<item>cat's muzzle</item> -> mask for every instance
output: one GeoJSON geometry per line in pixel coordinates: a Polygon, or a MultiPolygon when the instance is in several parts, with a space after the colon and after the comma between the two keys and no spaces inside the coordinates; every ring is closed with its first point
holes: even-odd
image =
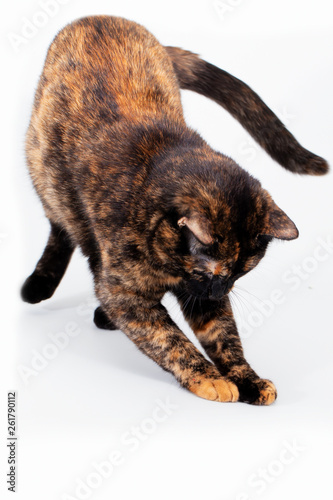
{"type": "Polygon", "coordinates": [[[220,301],[231,289],[233,284],[231,280],[218,276],[209,277],[205,276],[206,277],[201,276],[200,279],[193,279],[188,282],[188,290],[190,294],[197,297],[206,300],[220,301]]]}
{"type": "Polygon", "coordinates": [[[219,276],[213,276],[213,277],[210,283],[208,291],[208,296],[210,300],[221,300],[224,295],[229,291],[231,287],[229,281],[224,279],[219,276]]]}

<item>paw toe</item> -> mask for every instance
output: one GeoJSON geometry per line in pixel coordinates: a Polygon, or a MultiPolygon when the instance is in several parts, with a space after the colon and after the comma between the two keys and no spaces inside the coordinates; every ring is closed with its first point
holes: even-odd
{"type": "Polygon", "coordinates": [[[237,386],[233,383],[225,379],[208,379],[196,382],[189,387],[190,391],[194,393],[198,396],[205,399],[213,401],[226,402],[234,402],[238,400],[239,394],[237,386]]]}

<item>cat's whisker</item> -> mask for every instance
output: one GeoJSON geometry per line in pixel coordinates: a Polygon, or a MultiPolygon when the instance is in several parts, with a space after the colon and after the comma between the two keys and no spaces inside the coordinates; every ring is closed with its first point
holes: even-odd
{"type": "Polygon", "coordinates": [[[181,318],[184,316],[180,302],[177,299],[177,302],[168,307],[168,311],[171,313],[174,313],[174,311],[177,311],[177,313],[175,316],[175,321],[178,322],[180,318],[181,318]]]}
{"type": "Polygon", "coordinates": [[[255,295],[251,292],[246,289],[243,288],[238,285],[237,286],[237,291],[243,293],[245,292],[246,293],[257,300],[263,304],[264,304],[264,301],[259,297],[255,295]]]}
{"type": "Polygon", "coordinates": [[[245,305],[247,312],[252,312],[253,308],[254,307],[253,302],[250,301],[247,297],[242,295],[241,291],[238,291],[236,292],[240,301],[245,305]]]}
{"type": "Polygon", "coordinates": [[[195,295],[193,298],[192,308],[191,309],[190,318],[192,318],[193,311],[194,307],[197,297],[195,295]]]}
{"type": "Polygon", "coordinates": [[[236,310],[239,315],[241,315],[240,312],[238,304],[236,298],[237,300],[237,298],[232,291],[229,295],[231,303],[232,308],[236,310]]]}
{"type": "Polygon", "coordinates": [[[185,302],[183,307],[184,311],[185,313],[186,311],[186,310],[191,300],[192,296],[193,295],[189,295],[189,296],[185,302]]]}
{"type": "Polygon", "coordinates": [[[247,314],[251,312],[253,308],[250,302],[246,299],[240,295],[239,291],[233,290],[232,292],[234,297],[237,298],[237,299],[241,305],[244,313],[244,305],[246,309],[247,314]]]}
{"type": "Polygon", "coordinates": [[[245,314],[244,307],[239,298],[233,291],[231,295],[230,293],[230,297],[232,302],[232,306],[235,307],[239,316],[245,316],[245,314]]]}

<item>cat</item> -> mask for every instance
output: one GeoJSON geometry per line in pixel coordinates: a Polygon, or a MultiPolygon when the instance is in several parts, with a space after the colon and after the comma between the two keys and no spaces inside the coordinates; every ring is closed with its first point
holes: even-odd
{"type": "Polygon", "coordinates": [[[173,47],[164,47],[142,26],[119,17],[93,16],[74,21],[59,32],[50,47],[36,93],[26,140],[26,157],[32,180],[51,225],[50,235],[44,253],[22,287],[21,296],[26,302],[37,303],[52,296],[65,272],[75,248],[79,246],[88,260],[100,306],[95,310],[94,321],[99,328],[122,330],[138,348],[175,377],[182,387],[203,398],[223,402],[238,401],[267,406],[277,398],[276,388],[270,380],[260,378],[246,361],[228,295],[236,280],[250,271],[259,263],[272,239],[291,240],[297,238],[298,231],[294,223],[275,203],[259,182],[228,157],[211,149],[201,136],[185,124],[179,89],[189,89],[214,100],[232,114],[271,156],[289,171],[317,175],[326,174],[328,167],[326,161],[303,148],[273,113],[246,84],[188,51],[173,47]],[[187,320],[210,360],[197,349],[171,319],[161,301],[167,291],[175,295],[187,320]]]}

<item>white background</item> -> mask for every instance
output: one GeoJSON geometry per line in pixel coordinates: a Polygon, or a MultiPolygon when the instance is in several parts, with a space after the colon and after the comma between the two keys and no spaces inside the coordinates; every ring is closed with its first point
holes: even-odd
{"type": "MultiPolygon", "coordinates": [[[[126,1],[76,0],[63,1],[53,16],[39,16],[43,10],[37,0],[17,1],[1,5],[2,36],[1,119],[2,159],[0,192],[1,340],[1,490],[6,493],[7,452],[6,447],[6,391],[18,390],[18,499],[50,499],[81,498],[129,500],[133,498],[237,500],[259,499],[330,498],[332,494],[331,475],[332,425],[332,293],[333,249],[323,243],[333,239],[332,173],[323,178],[300,177],[286,172],[255,145],[244,130],[222,108],[198,95],[183,93],[186,120],[216,149],[231,156],[261,181],[276,201],[296,223],[301,233],[298,241],[273,244],[260,267],[239,283],[241,289],[233,300],[247,358],[260,375],[274,380],[280,396],[272,407],[254,407],[243,404],[221,404],[202,400],[178,387],[172,377],[139,352],[121,332],[100,331],[93,325],[92,281],[84,258],[77,252],[64,279],[52,299],[34,307],[20,302],[18,289],[40,256],[48,236],[48,224],[28,176],[24,159],[24,135],[28,125],[34,92],[48,46],[56,32],[72,19],[91,14],[119,15],[143,23],[164,44],[188,48],[247,82],[283,120],[304,146],[332,161],[332,13],[330,0],[221,1],[219,13],[211,0],[126,1]],[[106,479],[97,475],[93,463],[106,462],[117,449],[123,458],[106,479]],[[28,40],[14,49],[13,34],[21,35],[26,19],[39,25],[28,40]],[[50,335],[68,331],[74,325],[78,334],[67,338],[68,346],[56,351],[50,335]],[[22,378],[22,366],[33,368],[37,351],[45,360],[33,374],[22,378]],[[172,403],[169,414],[158,408],[159,401],[172,403]],[[91,484],[90,490],[76,490],[79,481],[91,484]],[[142,437],[127,441],[138,426],[142,437]],[[279,304],[272,304],[272,296],[280,295],[279,304]]],[[[167,297],[166,302],[175,318],[189,336],[194,337],[183,321],[174,301],[167,297]]]]}

